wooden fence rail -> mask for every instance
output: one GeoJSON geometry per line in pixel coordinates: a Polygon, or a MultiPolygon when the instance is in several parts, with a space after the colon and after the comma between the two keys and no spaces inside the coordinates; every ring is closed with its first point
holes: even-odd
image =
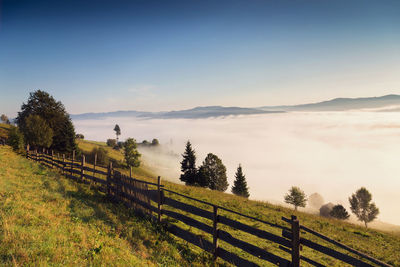
{"type": "Polygon", "coordinates": [[[34,160],[50,168],[57,168],[67,177],[80,182],[95,186],[114,200],[122,203],[131,208],[148,216],[157,222],[162,223],[170,233],[212,254],[214,259],[220,258],[237,266],[257,266],[264,265],[268,262],[278,266],[300,266],[302,261],[314,266],[325,266],[302,255],[300,249],[302,245],[341,261],[354,266],[391,266],[351,248],[343,244],[301,225],[295,215],[290,219],[282,217],[283,222],[289,223],[289,227],[266,221],[247,215],[167,189],[161,183],[160,177],[154,182],[139,180],[132,177],[132,171],[128,177],[113,169],[111,162],[108,167],[98,165],[96,155],[93,164],[87,163],[84,156],[78,161],[75,157],[75,152],[69,157],[46,151],[30,151],[28,146],[27,158],[34,160]],[[276,244],[277,248],[287,253],[287,258],[276,255],[271,251],[234,237],[225,227],[252,235],[272,244],[276,244]],[[282,231],[281,236],[265,230],[259,229],[221,214],[220,211],[230,214],[238,215],[277,229],[282,231]],[[330,248],[300,236],[300,229],[331,244],[330,248]],[[219,241],[226,243],[252,256],[244,258],[221,247],[219,241]],[[171,222],[167,222],[162,218],[170,218],[190,227],[187,231],[171,222]],[[192,227],[210,236],[210,238],[191,232],[192,227]],[[332,248],[333,245],[357,256],[349,255],[332,248]],[[182,202],[179,198],[186,199],[201,204],[197,205],[182,202]],[[201,206],[209,207],[212,211],[199,207],[201,206]],[[201,217],[197,220],[192,216],[201,217]]]}

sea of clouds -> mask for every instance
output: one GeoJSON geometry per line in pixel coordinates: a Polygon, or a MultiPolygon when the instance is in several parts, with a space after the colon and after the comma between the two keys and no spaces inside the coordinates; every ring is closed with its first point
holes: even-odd
{"type": "Polygon", "coordinates": [[[250,189],[251,199],[263,200],[282,204],[284,195],[292,185],[296,185],[303,189],[307,195],[317,192],[323,196],[326,202],[339,203],[348,208],[348,197],[363,185],[373,194],[373,200],[380,209],[379,220],[400,225],[400,113],[394,112],[290,112],[290,113],[224,117],[204,119],[151,119],[129,118],[108,118],[100,120],[75,120],[74,124],[78,133],[84,134],[86,139],[104,141],[108,138],[115,138],[113,130],[115,124],[119,124],[122,132],[121,139],[132,137],[139,141],[157,138],[162,145],[163,151],[141,150],[144,160],[166,179],[179,182],[181,155],[184,150],[186,141],[190,140],[197,156],[197,165],[201,164],[206,155],[211,152],[219,156],[227,168],[228,182],[232,186],[237,165],[242,165],[250,189]]]}

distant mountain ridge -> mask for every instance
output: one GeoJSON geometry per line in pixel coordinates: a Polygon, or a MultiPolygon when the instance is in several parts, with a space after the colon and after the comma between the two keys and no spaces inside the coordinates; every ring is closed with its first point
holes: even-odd
{"type": "Polygon", "coordinates": [[[204,118],[226,116],[249,115],[259,114],[278,113],[294,111],[339,111],[371,109],[378,109],[375,111],[385,111],[400,112],[400,95],[391,94],[379,97],[351,98],[336,98],[331,100],[313,103],[297,105],[270,106],[266,106],[255,108],[232,107],[212,106],[197,107],[190,109],[174,111],[156,112],[134,111],[120,111],[97,113],[87,113],[71,115],[71,119],[100,119],[108,117],[137,117],[144,118],[175,119],[183,118],[188,119],[204,118]]]}
{"type": "Polygon", "coordinates": [[[236,115],[249,115],[258,114],[277,113],[281,113],[285,111],[270,111],[253,108],[230,107],[214,106],[207,106],[205,107],[196,107],[191,109],[175,111],[161,112],[153,112],[131,111],[120,111],[101,113],[87,113],[72,115],[71,116],[72,119],[99,119],[107,117],[135,117],[148,118],[171,119],[175,119],[182,118],[189,119],[204,118],[225,116],[236,115]]]}
{"type": "Polygon", "coordinates": [[[266,110],[296,111],[342,111],[360,109],[373,109],[386,107],[393,106],[400,106],[400,95],[391,94],[379,97],[350,98],[336,98],[331,100],[314,103],[297,105],[277,106],[267,106],[259,107],[259,109],[266,110]]]}

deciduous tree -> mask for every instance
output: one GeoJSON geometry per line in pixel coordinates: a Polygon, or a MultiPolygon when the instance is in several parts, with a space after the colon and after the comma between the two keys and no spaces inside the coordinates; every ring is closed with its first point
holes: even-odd
{"type": "Polygon", "coordinates": [[[309,206],[316,209],[320,209],[323,204],[324,204],[324,200],[322,196],[318,193],[314,193],[310,195],[308,199],[309,206]]]}
{"type": "Polygon", "coordinates": [[[198,181],[199,184],[208,183],[208,187],[213,190],[224,191],[228,188],[228,185],[226,172],[226,168],[219,157],[211,153],[209,153],[206,157],[199,171],[200,173],[200,178],[205,179],[205,181],[198,181]]]}
{"type": "Polygon", "coordinates": [[[114,147],[118,144],[117,143],[116,139],[107,139],[106,144],[107,142],[107,146],[114,147]]]}
{"type": "Polygon", "coordinates": [[[114,130],[116,134],[116,140],[118,144],[118,142],[119,135],[121,135],[121,130],[118,124],[116,124],[114,128],[114,130]]]}
{"type": "Polygon", "coordinates": [[[124,155],[125,161],[129,168],[130,167],[139,167],[140,165],[140,158],[141,154],[137,151],[137,146],[136,141],[132,138],[128,138],[124,143],[124,155]]]}
{"type": "Polygon", "coordinates": [[[23,134],[19,131],[18,127],[12,126],[10,130],[8,135],[7,144],[11,146],[15,152],[16,151],[21,152],[24,148],[24,139],[23,134]]]}
{"type": "Polygon", "coordinates": [[[299,187],[293,186],[292,186],[288,194],[285,195],[284,199],[286,203],[294,205],[295,210],[297,210],[298,207],[304,207],[306,206],[307,198],[304,192],[299,187]]]}
{"type": "Polygon", "coordinates": [[[342,205],[338,204],[339,205],[335,205],[330,212],[330,216],[341,220],[345,220],[349,218],[350,216],[347,211],[342,205]]]}
{"type": "Polygon", "coordinates": [[[371,202],[372,200],[372,196],[370,192],[364,187],[363,187],[359,189],[358,189],[355,194],[354,194],[349,198],[350,206],[351,211],[357,216],[358,220],[364,222],[366,228],[367,228],[367,224],[375,219],[379,213],[379,209],[376,207],[375,203],[371,202]]]}
{"type": "Polygon", "coordinates": [[[51,147],[53,149],[62,152],[71,152],[78,149],[75,142],[75,132],[74,127],[68,113],[66,111],[64,106],[60,101],[56,101],[53,97],[46,92],[39,90],[31,93],[27,102],[28,103],[23,103],[16,119],[16,123],[18,124],[20,130],[27,139],[26,118],[30,115],[38,115],[46,122],[53,131],[53,139],[51,147]]]}
{"type": "Polygon", "coordinates": [[[9,121],[8,117],[4,114],[2,114],[0,118],[4,123],[9,123],[9,121]]]}
{"type": "Polygon", "coordinates": [[[41,147],[48,148],[50,147],[53,141],[53,135],[54,137],[53,131],[49,126],[46,121],[37,115],[29,115],[25,120],[25,125],[26,143],[32,146],[37,148],[41,147]]]}

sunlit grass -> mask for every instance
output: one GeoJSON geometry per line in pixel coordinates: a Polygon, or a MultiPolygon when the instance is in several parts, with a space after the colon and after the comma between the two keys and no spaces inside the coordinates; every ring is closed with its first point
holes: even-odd
{"type": "MultiPolygon", "coordinates": [[[[133,215],[131,211],[120,205],[109,202],[103,193],[92,190],[86,185],[79,184],[45,168],[16,154],[8,147],[0,147],[0,232],[0,265],[100,265],[104,266],[122,265],[145,266],[160,265],[170,266],[183,265],[206,266],[211,264],[210,255],[165,232],[163,228],[149,221],[133,215]]],[[[368,229],[348,223],[299,212],[295,212],[302,224],[365,253],[395,266],[400,266],[400,238],[398,234],[368,229]]],[[[282,216],[289,217],[293,214],[293,210],[263,202],[248,200],[229,194],[162,181],[166,188],[267,221],[283,225],[282,216]]],[[[288,254],[280,250],[277,245],[219,224],[220,228],[229,231],[232,235],[288,259],[288,254]]],[[[341,266],[344,264],[304,247],[301,254],[329,266],[341,266]]],[[[258,222],[225,212],[220,214],[264,230],[280,235],[281,231],[258,222]]],[[[156,176],[148,169],[141,167],[133,171],[136,178],[154,181],[156,176]]],[[[266,263],[220,241],[221,246],[243,257],[265,265],[266,263]]],[[[210,239],[206,234],[163,216],[163,219],[210,239]]],[[[209,206],[191,201],[174,195],[174,198],[211,211],[209,206]]],[[[80,141],[79,146],[83,150],[85,145],[88,150],[99,144],[80,141]]],[[[327,244],[302,232],[303,237],[317,241],[322,244],[327,244]]],[[[107,148],[112,156],[118,154],[122,157],[121,152],[107,148]]],[[[210,221],[192,215],[192,217],[211,225],[210,221]]],[[[127,169],[120,169],[125,173],[129,173],[127,169]]],[[[173,209],[165,205],[165,209],[173,209]]]]}
{"type": "Polygon", "coordinates": [[[8,147],[0,147],[0,265],[13,266],[27,265],[32,266],[54,265],[81,266],[153,266],[157,265],[174,266],[179,265],[186,266],[193,265],[197,266],[208,265],[209,258],[201,253],[194,254],[183,244],[177,244],[161,227],[133,214],[123,206],[108,201],[104,194],[95,190],[89,190],[88,186],[71,181],[54,172],[16,154],[8,147]]]}
{"type": "MultiPolygon", "coordinates": [[[[162,181],[165,187],[174,191],[221,206],[270,222],[285,226],[289,226],[281,220],[282,215],[288,218],[293,214],[297,216],[302,224],[362,252],[388,263],[400,267],[400,234],[397,232],[387,232],[370,229],[365,229],[364,227],[333,219],[326,218],[302,212],[295,212],[291,209],[261,201],[250,200],[235,196],[231,194],[223,193],[202,188],[187,186],[166,181],[162,181]]],[[[219,225],[222,229],[229,230],[235,237],[257,245],[285,258],[289,258],[289,255],[281,250],[276,245],[248,234],[219,225]]],[[[315,252],[308,248],[304,248],[302,254],[323,264],[331,266],[339,266],[344,264],[329,257],[315,252]]],[[[281,230],[277,228],[268,227],[262,224],[231,213],[223,212],[221,214],[250,225],[257,228],[263,229],[281,236],[281,230]]],[[[150,170],[145,167],[135,168],[134,174],[135,178],[143,179],[155,182],[156,175],[150,170]]],[[[185,199],[181,197],[174,196],[174,198],[210,210],[210,206],[205,205],[185,199]]],[[[251,256],[249,257],[239,250],[225,245],[230,251],[234,251],[239,254],[251,260],[259,261],[251,256]]],[[[97,144],[92,142],[80,141],[79,147],[93,148],[97,144]]],[[[308,234],[303,233],[304,238],[310,239],[325,245],[330,245],[308,234]]],[[[171,220],[173,222],[184,228],[188,229],[199,234],[203,233],[181,223],[171,220]]],[[[110,155],[121,154],[115,157],[118,159],[122,157],[122,152],[114,150],[110,155]]],[[[196,216],[194,217],[199,220],[205,222],[211,225],[211,222],[196,216]]],[[[121,169],[122,172],[128,174],[128,170],[121,169]]],[[[198,249],[193,246],[193,249],[198,249]]]]}

